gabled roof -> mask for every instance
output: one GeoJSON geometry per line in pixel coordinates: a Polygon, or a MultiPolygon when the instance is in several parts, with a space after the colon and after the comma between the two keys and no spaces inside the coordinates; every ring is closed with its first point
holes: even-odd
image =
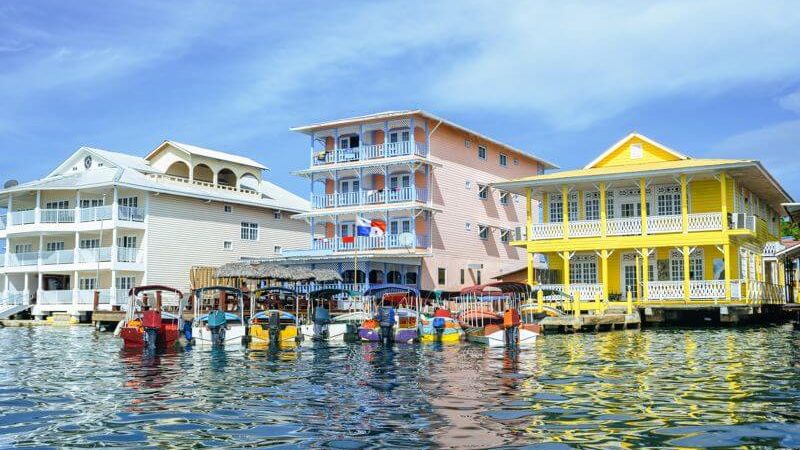
{"type": "Polygon", "coordinates": [[[421,109],[414,109],[412,110],[386,111],[377,113],[330,121],[314,123],[313,124],[293,127],[289,130],[309,134],[317,130],[333,127],[344,126],[360,122],[372,120],[387,120],[401,118],[415,115],[419,115],[444,124],[504,148],[523,157],[535,160],[544,166],[545,169],[560,168],[556,165],[537,156],[494,139],[468,128],[442,118],[421,109]]]}
{"type": "Polygon", "coordinates": [[[148,162],[143,158],[123,153],[90,147],[82,146],[71,155],[46,176],[49,177],[54,176],[63,171],[75,163],[74,161],[77,156],[83,154],[91,154],[96,159],[102,160],[108,165],[121,168],[129,168],[147,173],[158,173],[159,171],[151,167],[148,162]]]}
{"type": "Polygon", "coordinates": [[[150,161],[164,146],[169,145],[182,151],[190,155],[197,155],[218,160],[252,167],[264,170],[268,170],[268,168],[254,160],[243,156],[233,154],[182,143],[170,140],[166,140],[148,154],[144,159],[150,161]]]}
{"type": "Polygon", "coordinates": [[[691,159],[690,157],[674,150],[662,144],[636,132],[632,132],[617,142],[615,143],[596,158],[585,166],[584,169],[592,169],[622,146],[626,142],[633,138],[637,138],[654,146],[675,157],[676,159],[681,160],[691,159]]]}

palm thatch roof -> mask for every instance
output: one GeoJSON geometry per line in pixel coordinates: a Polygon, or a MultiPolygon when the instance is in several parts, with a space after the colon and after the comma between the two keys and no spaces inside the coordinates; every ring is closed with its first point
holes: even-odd
{"type": "Polygon", "coordinates": [[[315,281],[320,282],[342,281],[341,277],[337,271],[329,269],[312,269],[307,266],[288,266],[266,263],[233,262],[225,264],[215,269],[214,273],[214,277],[219,278],[239,278],[303,282],[315,281]]]}

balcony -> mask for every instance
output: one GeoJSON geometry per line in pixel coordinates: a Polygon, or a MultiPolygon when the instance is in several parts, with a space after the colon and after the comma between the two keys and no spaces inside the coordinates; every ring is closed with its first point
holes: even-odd
{"type": "Polygon", "coordinates": [[[116,209],[118,221],[127,222],[145,222],[145,212],[143,208],[107,205],[96,207],[69,209],[34,209],[14,211],[6,216],[0,216],[0,230],[10,229],[14,227],[35,224],[70,224],[97,222],[113,219],[114,209],[116,209]]]}
{"type": "Polygon", "coordinates": [[[313,165],[316,166],[340,163],[363,161],[402,156],[415,155],[423,157],[427,157],[428,151],[426,144],[417,142],[407,141],[402,142],[386,143],[367,145],[363,145],[355,148],[326,150],[315,152],[312,156],[313,165]]]}
{"type": "Polygon", "coordinates": [[[94,264],[115,261],[121,263],[143,264],[144,252],[139,248],[116,247],[116,260],[114,256],[114,247],[101,247],[99,248],[86,248],[72,249],[49,251],[17,253],[8,253],[8,259],[5,267],[46,266],[70,264],[94,264]]]}
{"type": "MultiPolygon", "coordinates": [[[[607,219],[606,236],[636,236],[642,234],[642,217],[629,217],[607,219]]],[[[664,216],[647,216],[648,235],[668,233],[682,233],[682,215],[668,215],[664,216]]],[[[722,230],[722,213],[706,213],[688,214],[688,231],[693,232],[722,230]]],[[[601,220],[578,220],[568,222],[567,230],[569,238],[596,237],[601,237],[601,220]]],[[[537,240],[560,239],[564,238],[564,227],[562,222],[549,222],[543,223],[531,224],[531,240],[537,240]]],[[[750,229],[755,227],[749,225],[754,216],[747,216],[750,220],[745,220],[740,224],[735,221],[729,225],[733,228],[743,228],[750,229]]]]}
{"type": "Polygon", "coordinates": [[[339,207],[380,204],[389,203],[411,202],[415,201],[422,202],[428,202],[428,193],[427,189],[412,186],[388,190],[363,190],[345,193],[323,194],[315,194],[311,196],[312,207],[316,209],[321,209],[339,207]]]}
{"type": "Polygon", "coordinates": [[[381,236],[333,237],[333,238],[315,239],[310,249],[283,249],[280,255],[284,257],[309,257],[329,255],[338,251],[345,252],[403,249],[427,249],[430,242],[430,237],[426,235],[419,235],[412,233],[400,233],[381,236]]]}

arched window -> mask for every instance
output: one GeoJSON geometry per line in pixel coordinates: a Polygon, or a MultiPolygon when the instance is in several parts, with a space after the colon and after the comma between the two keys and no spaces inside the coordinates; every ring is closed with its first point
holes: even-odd
{"type": "Polygon", "coordinates": [[[167,175],[184,178],[189,178],[189,166],[185,162],[181,161],[176,161],[170,165],[166,172],[167,175]]]}
{"type": "Polygon", "coordinates": [[[387,282],[393,284],[401,284],[402,282],[402,274],[398,271],[389,271],[387,275],[387,282]]]}
{"type": "Polygon", "coordinates": [[[213,172],[210,167],[204,164],[199,164],[194,167],[193,172],[193,180],[200,181],[209,183],[213,183],[213,172]]]}
{"type": "Polygon", "coordinates": [[[259,186],[259,182],[258,178],[254,175],[249,173],[246,173],[241,176],[239,183],[239,188],[244,189],[255,191],[258,191],[259,186]]]}
{"type": "Polygon", "coordinates": [[[416,286],[417,284],[417,273],[415,272],[407,272],[405,276],[405,284],[409,285],[413,285],[416,286]]]}
{"type": "Polygon", "coordinates": [[[359,270],[357,271],[358,275],[358,281],[355,280],[354,274],[354,270],[346,270],[342,273],[343,283],[364,283],[366,277],[364,271],[359,270]]]}
{"type": "Polygon", "coordinates": [[[374,284],[380,284],[384,283],[384,275],[383,271],[379,270],[371,270],[369,273],[369,283],[374,284]]]}
{"type": "Polygon", "coordinates": [[[217,182],[219,185],[235,187],[237,186],[237,178],[235,174],[230,169],[224,168],[219,171],[217,177],[218,181],[217,182]]]}

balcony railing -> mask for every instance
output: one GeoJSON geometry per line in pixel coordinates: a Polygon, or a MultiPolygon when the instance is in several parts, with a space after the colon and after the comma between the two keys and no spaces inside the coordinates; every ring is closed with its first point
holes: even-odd
{"type": "Polygon", "coordinates": [[[338,237],[334,238],[319,239],[315,240],[312,246],[312,250],[348,251],[352,251],[356,249],[361,250],[393,249],[404,248],[428,248],[429,238],[427,235],[416,235],[412,233],[402,233],[400,234],[389,234],[382,236],[360,236],[349,238],[338,237]]]}
{"type": "MultiPolygon", "coordinates": [[[[75,250],[73,249],[50,251],[15,253],[9,253],[7,267],[36,266],[41,262],[41,265],[48,265],[71,264],[75,263],[82,264],[89,264],[101,262],[108,262],[112,261],[112,247],[103,247],[99,248],[84,248],[78,249],[78,257],[76,261],[75,256],[75,250]]],[[[144,252],[139,248],[118,247],[116,261],[120,262],[141,264],[143,262],[144,252]]],[[[0,259],[0,264],[2,264],[2,259],[0,259]]]]}
{"type": "Polygon", "coordinates": [[[41,252],[41,264],[45,265],[68,264],[72,264],[74,260],[75,251],[71,249],[69,250],[45,251],[41,252]]]}
{"type": "Polygon", "coordinates": [[[71,304],[73,297],[73,290],[45,290],[39,292],[39,295],[37,299],[37,303],[43,305],[48,305],[71,304]]]}
{"type": "Polygon", "coordinates": [[[17,226],[22,225],[31,224],[35,223],[35,216],[36,218],[35,210],[31,209],[30,210],[14,211],[9,214],[9,225],[13,226],[17,226]]]}
{"type": "Polygon", "coordinates": [[[534,296],[538,290],[549,291],[545,296],[545,300],[566,300],[568,296],[580,295],[580,299],[588,301],[593,299],[598,295],[603,297],[603,285],[599,283],[574,283],[570,285],[568,292],[564,284],[547,284],[537,285],[533,287],[534,296]]]}
{"type": "Polygon", "coordinates": [[[108,262],[112,261],[111,260],[112,247],[101,247],[99,248],[83,248],[78,250],[78,263],[87,263],[108,262]]]}
{"type": "MultiPolygon", "coordinates": [[[[642,217],[629,217],[627,218],[614,218],[608,219],[606,232],[608,236],[633,236],[642,234],[642,217]]],[[[673,233],[682,232],[682,215],[671,215],[659,216],[647,216],[648,234],[673,233]]],[[[706,213],[688,214],[688,232],[722,230],[722,217],[721,213],[706,213]]],[[[568,221],[568,237],[601,237],[601,222],[597,220],[568,221]]],[[[532,240],[560,239],[564,237],[562,222],[532,223],[532,240]]],[[[746,227],[750,222],[743,221],[746,227]]],[[[736,227],[735,222],[731,226],[736,227]]]]}
{"type": "Polygon", "coordinates": [[[112,211],[112,206],[108,205],[103,206],[84,208],[79,209],[79,217],[81,222],[88,222],[104,220],[108,220],[112,219],[113,212],[112,211]]]}
{"type": "Polygon", "coordinates": [[[139,222],[143,222],[145,216],[143,208],[124,206],[118,206],[118,220],[126,221],[139,222]]]}
{"type": "Polygon", "coordinates": [[[314,166],[328,164],[369,160],[391,157],[412,155],[427,156],[427,146],[423,143],[407,141],[401,142],[367,145],[363,145],[355,148],[345,149],[337,149],[315,152],[313,159],[314,166]]]}
{"type": "Polygon", "coordinates": [[[418,188],[414,186],[387,190],[362,190],[353,192],[332,194],[313,194],[311,200],[312,206],[317,209],[362,205],[369,205],[387,203],[408,202],[412,201],[427,202],[428,198],[428,190],[424,188],[418,188]]]}
{"type": "Polygon", "coordinates": [[[41,219],[41,223],[75,223],[75,209],[40,209],[41,219]]]}
{"type": "MultiPolygon", "coordinates": [[[[78,222],[83,223],[106,220],[111,220],[113,216],[113,205],[73,209],[39,209],[39,223],[48,224],[69,224],[78,222]]],[[[12,212],[6,216],[0,216],[0,230],[13,226],[36,224],[37,210],[32,209],[12,212]]],[[[145,218],[144,209],[135,207],[117,206],[118,221],[144,222],[145,218]]]]}
{"type": "Polygon", "coordinates": [[[39,252],[25,252],[21,253],[8,253],[8,262],[7,266],[11,267],[30,266],[38,264],[39,252]]]}
{"type": "Polygon", "coordinates": [[[0,230],[5,230],[7,225],[7,221],[8,221],[7,215],[3,214],[5,215],[0,215],[0,230]]]}
{"type": "Polygon", "coordinates": [[[120,247],[117,250],[117,262],[136,263],[141,263],[143,254],[138,248],[120,247]]]}
{"type": "Polygon", "coordinates": [[[89,305],[93,304],[94,299],[95,291],[99,292],[99,304],[110,304],[111,300],[111,289],[97,289],[95,290],[80,290],[76,292],[78,292],[77,303],[83,305],[89,305]]]}

